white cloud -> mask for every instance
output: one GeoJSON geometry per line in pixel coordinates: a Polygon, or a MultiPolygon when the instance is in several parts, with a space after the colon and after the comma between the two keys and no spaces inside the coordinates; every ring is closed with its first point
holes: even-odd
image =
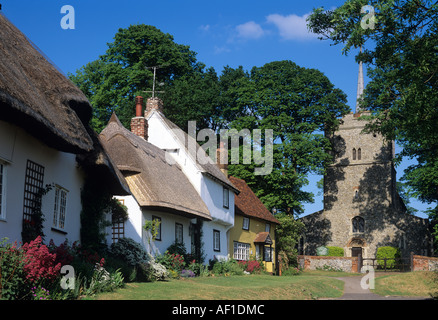
{"type": "Polygon", "coordinates": [[[307,24],[306,20],[309,15],[310,14],[306,14],[302,16],[298,16],[294,14],[289,15],[285,16],[278,14],[272,14],[267,16],[267,22],[275,25],[278,29],[281,37],[286,40],[299,40],[317,38],[317,35],[310,32],[307,28],[307,24]]]}
{"type": "Polygon", "coordinates": [[[201,30],[205,32],[208,32],[210,29],[210,25],[208,24],[206,25],[202,25],[198,28],[201,30]]]}
{"type": "Polygon", "coordinates": [[[257,39],[263,36],[265,33],[261,26],[253,21],[250,21],[243,24],[236,26],[237,35],[239,38],[250,39],[257,39]]]}

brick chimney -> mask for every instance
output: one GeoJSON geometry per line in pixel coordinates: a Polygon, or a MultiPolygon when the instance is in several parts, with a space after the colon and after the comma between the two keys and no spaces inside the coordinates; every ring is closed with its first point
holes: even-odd
{"type": "Polygon", "coordinates": [[[217,149],[216,154],[217,164],[219,168],[224,174],[227,178],[228,176],[228,151],[225,147],[225,145],[223,141],[220,141],[220,147],[217,149]]]}
{"type": "Polygon", "coordinates": [[[163,103],[161,99],[157,97],[152,97],[147,99],[145,115],[152,111],[153,110],[157,110],[161,112],[163,111],[163,103]]]}
{"type": "Polygon", "coordinates": [[[136,105],[136,115],[135,117],[131,119],[131,132],[142,138],[146,140],[148,139],[148,126],[146,118],[142,116],[143,102],[143,97],[139,96],[138,95],[135,99],[136,105]]]}

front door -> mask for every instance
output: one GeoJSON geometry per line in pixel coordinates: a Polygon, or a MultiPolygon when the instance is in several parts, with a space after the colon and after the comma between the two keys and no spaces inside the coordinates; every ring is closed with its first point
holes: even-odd
{"type": "Polygon", "coordinates": [[[360,253],[361,257],[362,255],[362,247],[354,247],[351,249],[352,257],[358,257],[360,253]]]}

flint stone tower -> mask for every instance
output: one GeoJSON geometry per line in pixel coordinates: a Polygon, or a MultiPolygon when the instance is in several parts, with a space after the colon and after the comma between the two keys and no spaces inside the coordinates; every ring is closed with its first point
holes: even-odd
{"type": "MultiPolygon", "coordinates": [[[[306,226],[306,231],[300,244],[301,254],[316,255],[316,248],[320,246],[336,246],[344,249],[344,255],[348,257],[360,255],[367,258],[375,257],[377,249],[382,246],[392,246],[400,248],[403,256],[408,257],[411,252],[422,255],[431,255],[431,239],[428,227],[428,220],[407,213],[406,208],[396,189],[396,173],[393,162],[394,154],[394,142],[385,140],[380,134],[363,133],[366,122],[358,118],[368,112],[360,109],[357,102],[355,113],[351,113],[345,116],[338,130],[330,138],[334,147],[333,154],[334,162],[328,169],[324,178],[324,209],[302,218],[306,226]]],[[[358,100],[363,92],[363,79],[362,62],[359,66],[358,89],[358,100]]]]}

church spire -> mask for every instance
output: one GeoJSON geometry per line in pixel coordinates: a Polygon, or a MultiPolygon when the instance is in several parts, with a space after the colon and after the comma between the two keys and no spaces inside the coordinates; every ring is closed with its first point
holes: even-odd
{"type": "MultiPolygon", "coordinates": [[[[361,60],[359,63],[358,83],[357,86],[357,97],[356,102],[355,113],[359,113],[361,110],[359,104],[359,102],[364,91],[364,81],[363,68],[363,64],[361,60]]],[[[362,45],[360,48],[360,53],[362,53],[362,45]]]]}

